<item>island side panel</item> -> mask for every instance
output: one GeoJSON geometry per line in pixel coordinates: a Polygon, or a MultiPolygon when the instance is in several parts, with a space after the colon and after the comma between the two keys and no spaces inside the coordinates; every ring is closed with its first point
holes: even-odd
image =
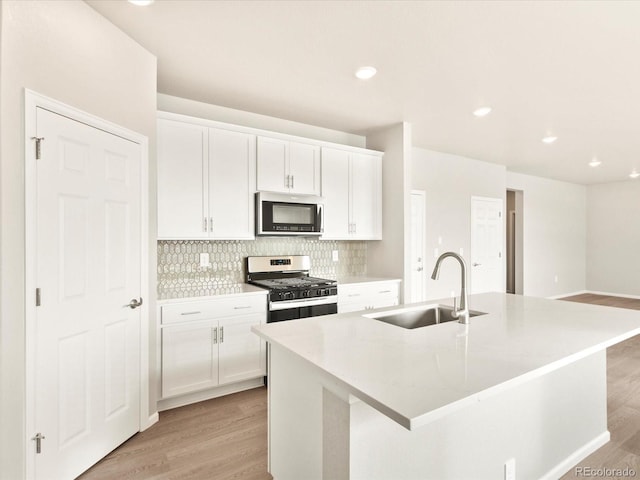
{"type": "Polygon", "coordinates": [[[322,387],[317,378],[303,361],[293,354],[275,344],[269,344],[269,357],[268,404],[269,442],[268,448],[269,462],[269,471],[275,480],[322,480],[322,450],[323,446],[322,429],[322,387]]]}
{"type": "Polygon", "coordinates": [[[450,479],[473,478],[477,480],[503,478],[505,462],[512,458],[516,461],[516,478],[557,478],[609,440],[606,412],[606,352],[603,350],[528,382],[482,398],[475,405],[467,407],[415,430],[409,431],[363,402],[353,404],[351,410],[350,463],[352,480],[399,479],[443,480],[450,479]]]}

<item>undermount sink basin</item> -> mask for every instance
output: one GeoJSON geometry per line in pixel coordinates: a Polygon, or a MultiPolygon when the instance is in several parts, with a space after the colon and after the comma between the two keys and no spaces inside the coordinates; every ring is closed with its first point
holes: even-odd
{"type": "MultiPolygon", "coordinates": [[[[453,308],[449,306],[437,304],[427,306],[408,308],[371,314],[363,315],[367,317],[407,329],[413,329],[458,320],[452,316],[453,308]]],[[[473,317],[486,314],[485,312],[474,311],[470,311],[468,316],[473,317]]]]}

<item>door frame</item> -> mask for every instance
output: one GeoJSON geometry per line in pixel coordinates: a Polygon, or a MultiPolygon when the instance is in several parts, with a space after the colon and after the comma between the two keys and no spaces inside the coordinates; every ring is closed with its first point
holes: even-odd
{"type": "MultiPolygon", "coordinates": [[[[140,198],[141,216],[141,297],[150,299],[149,276],[149,181],[149,142],[148,137],[28,89],[24,89],[24,108],[25,202],[25,391],[25,435],[24,442],[26,470],[26,478],[30,479],[35,477],[35,457],[32,436],[36,431],[35,418],[35,359],[36,347],[35,343],[36,323],[35,291],[37,287],[37,185],[35,147],[32,137],[36,137],[36,112],[38,107],[139,144],[141,149],[141,173],[140,198]]],[[[141,308],[140,317],[140,379],[139,431],[146,429],[158,420],[158,411],[150,412],[149,403],[149,302],[145,302],[141,308]]]]}
{"type": "MultiPolygon", "coordinates": [[[[426,261],[426,191],[413,189],[410,192],[410,199],[415,195],[421,198],[423,210],[422,211],[422,230],[421,234],[422,238],[422,250],[423,266],[426,261]]],[[[413,278],[411,275],[411,283],[409,291],[412,295],[413,291],[413,278]]],[[[427,298],[426,291],[423,291],[422,299],[419,301],[423,301],[427,298]]],[[[423,286],[426,287],[427,283],[426,276],[423,282],[423,286]]],[[[414,207],[411,199],[410,205],[410,210],[414,207]]],[[[415,299],[411,298],[410,302],[415,303],[415,299]]],[[[411,226],[411,233],[413,233],[413,223],[411,226]]],[[[426,270],[423,270],[423,276],[426,275],[426,270]]],[[[413,248],[411,248],[410,254],[413,254],[413,248]]],[[[413,242],[410,246],[413,247],[413,242]]]]}

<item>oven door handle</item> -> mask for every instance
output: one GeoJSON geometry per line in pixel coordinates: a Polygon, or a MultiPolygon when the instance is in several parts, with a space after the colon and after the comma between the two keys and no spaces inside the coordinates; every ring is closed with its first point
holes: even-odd
{"type": "Polygon", "coordinates": [[[269,302],[269,310],[273,311],[280,310],[310,306],[330,304],[337,303],[337,295],[330,295],[332,296],[319,297],[316,299],[303,299],[269,302]]]}

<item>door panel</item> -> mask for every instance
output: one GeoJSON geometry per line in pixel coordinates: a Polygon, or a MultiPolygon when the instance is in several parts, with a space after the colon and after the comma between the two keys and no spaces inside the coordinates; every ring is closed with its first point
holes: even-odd
{"type": "Polygon", "coordinates": [[[37,135],[44,138],[41,159],[37,161],[37,225],[36,280],[41,292],[41,305],[36,310],[35,333],[35,427],[45,438],[42,442],[42,453],[35,456],[35,478],[74,478],[136,432],[139,426],[139,340],[140,310],[126,307],[130,300],[140,296],[141,280],[141,191],[140,182],[141,150],[139,145],[48,111],[37,108],[37,135]]]}
{"type": "Polygon", "coordinates": [[[504,291],[503,282],[503,260],[502,256],[503,236],[502,199],[472,198],[471,253],[471,293],[494,292],[504,291]]]}
{"type": "Polygon", "coordinates": [[[158,238],[176,238],[199,239],[208,237],[208,228],[205,229],[205,219],[208,215],[205,194],[206,188],[206,127],[162,119],[158,123],[158,238]]]}
{"type": "Polygon", "coordinates": [[[327,148],[322,148],[322,195],[324,203],[324,228],[323,239],[349,239],[349,156],[348,152],[327,148]]]}
{"type": "Polygon", "coordinates": [[[289,155],[289,173],[291,176],[291,185],[290,189],[291,193],[319,195],[320,189],[320,148],[317,146],[292,142],[291,141],[289,155]]]}
{"type": "Polygon", "coordinates": [[[379,177],[378,175],[380,158],[374,156],[359,154],[351,154],[351,207],[352,237],[356,238],[369,239],[377,237],[379,230],[377,213],[379,212],[379,177]]]}
{"type": "Polygon", "coordinates": [[[289,143],[285,141],[263,137],[257,137],[257,190],[263,191],[280,192],[288,193],[287,171],[288,153],[289,143]]]}
{"type": "Polygon", "coordinates": [[[218,239],[253,239],[255,229],[253,212],[254,208],[255,176],[255,136],[242,133],[216,129],[209,129],[209,210],[211,219],[210,232],[211,238],[218,239]]]}
{"type": "Polygon", "coordinates": [[[265,374],[265,352],[264,341],[251,331],[251,326],[258,325],[264,321],[264,314],[252,314],[241,318],[237,317],[219,320],[220,331],[219,354],[219,383],[222,384],[235,382],[246,379],[258,377],[265,374]]]}

